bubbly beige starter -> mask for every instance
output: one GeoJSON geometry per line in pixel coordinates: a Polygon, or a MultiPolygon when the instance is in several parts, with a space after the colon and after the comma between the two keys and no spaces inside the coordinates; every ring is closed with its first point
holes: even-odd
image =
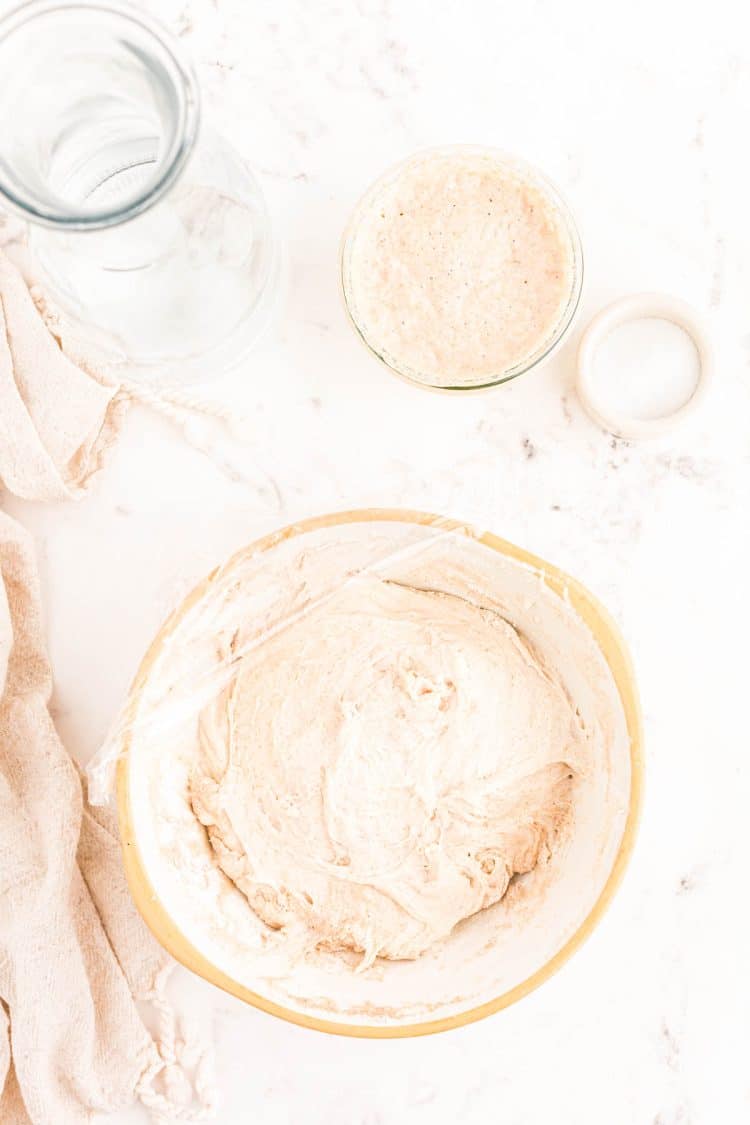
{"type": "Polygon", "coordinates": [[[347,303],[354,322],[370,347],[396,370],[417,381],[439,387],[472,387],[498,380],[550,343],[573,297],[576,281],[573,243],[566,219],[549,189],[520,168],[487,152],[457,149],[426,153],[413,158],[374,186],[358,209],[344,249],[343,280],[347,303]]]}
{"type": "MultiPolygon", "coordinates": [[[[202,713],[198,748],[190,779],[190,802],[206,830],[217,862],[262,921],[301,947],[359,952],[363,961],[416,958],[466,918],[502,899],[513,879],[544,865],[565,834],[590,747],[583,723],[561,683],[523,634],[498,612],[465,597],[369,575],[344,584],[332,598],[296,618],[236,660],[233,679],[202,713]]],[[[232,642],[241,653],[244,641],[240,631],[232,642]]]]}

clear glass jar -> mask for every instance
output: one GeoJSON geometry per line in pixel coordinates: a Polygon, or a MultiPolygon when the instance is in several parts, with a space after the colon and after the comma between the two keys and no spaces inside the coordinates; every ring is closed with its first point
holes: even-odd
{"type": "Polygon", "coordinates": [[[345,308],[354,329],[372,354],[394,373],[419,386],[440,391],[477,391],[500,385],[533,369],[552,355],[568,335],[580,301],[583,278],[583,251],[573,215],[555,186],[535,167],[492,147],[455,144],[421,150],[383,173],[359,200],[345,230],[341,245],[340,278],[345,308]],[[496,287],[500,290],[494,308],[484,307],[482,324],[485,335],[503,339],[502,313],[506,308],[522,322],[531,305],[532,283],[517,276],[515,294],[502,289],[503,254],[513,267],[519,249],[512,236],[519,234],[518,221],[536,208],[544,217],[527,249],[525,265],[538,274],[543,285],[552,271],[540,239],[554,229],[556,251],[565,260],[552,313],[528,333],[530,339],[506,362],[488,369],[458,374],[448,361],[442,370],[436,357],[453,332],[460,344],[472,338],[471,322],[465,318],[475,292],[496,287]],[[462,230],[455,230],[463,164],[467,166],[468,183],[475,184],[484,173],[498,176],[499,182],[473,208],[462,230]],[[430,331],[425,348],[434,362],[431,371],[405,355],[426,324],[430,331]],[[443,272],[459,295],[455,303],[456,320],[452,322],[450,301],[440,303],[435,283],[443,281],[443,272]],[[518,193],[515,208],[503,230],[503,180],[518,193]],[[416,172],[429,187],[423,198],[415,197],[409,180],[416,172]],[[415,244],[428,249],[424,263],[415,256],[415,244]],[[496,244],[499,253],[489,270],[486,261],[496,244]],[[428,308],[430,323],[413,311],[428,308]],[[428,181],[433,170],[441,169],[441,180],[428,181]],[[398,331],[408,343],[404,349],[399,346],[398,331]],[[412,237],[417,227],[425,237],[412,237]],[[461,239],[466,234],[470,253],[461,239]]]}
{"type": "Polygon", "coordinates": [[[241,359],[271,317],[279,291],[280,255],[260,186],[233,149],[213,130],[200,123],[199,93],[195,75],[175,39],[155,22],[120,4],[32,0],[0,21],[0,199],[29,222],[29,241],[43,288],[81,337],[126,367],[128,375],[181,381],[203,378],[228,368],[241,359]]]}

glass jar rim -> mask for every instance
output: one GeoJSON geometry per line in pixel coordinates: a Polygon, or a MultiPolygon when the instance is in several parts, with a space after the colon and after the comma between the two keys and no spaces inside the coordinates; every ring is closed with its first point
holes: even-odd
{"type": "Polygon", "coordinates": [[[172,34],[155,19],[119,0],[72,0],[32,0],[13,9],[0,19],[0,49],[16,33],[32,22],[56,15],[93,14],[111,18],[120,24],[133,28],[150,40],[167,61],[177,100],[178,118],[167,148],[161,157],[159,174],[125,204],[86,211],[78,211],[49,203],[26,191],[22,182],[0,163],[0,201],[5,201],[15,213],[37,225],[67,230],[97,230],[119,225],[146,211],[166,194],[179,177],[194,147],[200,123],[200,94],[196,75],[191,63],[183,57],[172,34]]]}

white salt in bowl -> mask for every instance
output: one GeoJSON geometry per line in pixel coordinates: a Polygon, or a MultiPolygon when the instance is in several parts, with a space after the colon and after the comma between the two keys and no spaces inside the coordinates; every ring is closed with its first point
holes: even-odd
{"type": "Polygon", "coordinates": [[[154,935],[177,960],[218,987],[277,1017],[318,1030],[357,1037],[394,1038],[444,1031],[480,1019],[519,1000],[548,979],[584,943],[613,898],[633,848],[641,798],[643,768],[640,708],[631,663],[614,621],[584,587],[549,564],[490,534],[441,517],[409,511],[370,510],[340,513],[294,524],[249,546],[201,583],[163,625],[143,661],[128,698],[117,770],[117,799],[125,865],[132,896],[154,935]],[[189,667],[185,630],[199,620],[210,630],[217,591],[264,576],[259,598],[274,598],[269,574],[286,572],[304,552],[343,550],[356,567],[404,550],[418,550],[438,537],[451,539],[481,584],[491,584],[511,622],[522,618],[524,631],[552,663],[588,726],[603,728],[607,736],[570,836],[544,870],[542,893],[501,902],[460,923],[449,936],[414,961],[377,960],[370,970],[355,972],[356,958],[337,953],[302,959],[293,970],[280,971],[256,941],[251,927],[262,926],[238,891],[217,868],[189,804],[185,768],[175,765],[186,738],[194,738],[200,683],[207,667],[189,667]],[[179,666],[167,707],[164,701],[165,673],[179,666]],[[182,834],[197,834],[187,863],[182,834]]]}

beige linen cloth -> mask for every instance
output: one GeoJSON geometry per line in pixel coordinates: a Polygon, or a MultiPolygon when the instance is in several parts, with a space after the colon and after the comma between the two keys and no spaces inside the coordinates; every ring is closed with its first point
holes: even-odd
{"type": "MultiPolygon", "coordinates": [[[[190,1049],[177,1029],[162,989],[170,961],[147,932],[130,899],[122,870],[116,826],[107,811],[88,807],[78,769],[60,742],[48,711],[53,681],[44,642],[39,585],[31,539],[17,523],[0,511],[0,991],[0,1124],[8,1125],[75,1125],[141,1098],[158,1121],[213,1119],[213,1097],[206,1056],[190,1071],[190,1049]],[[150,998],[157,1032],[148,1031],[149,1014],[138,998],[150,998]],[[193,1076],[189,1083],[182,1061],[193,1076]]],[[[82,491],[113,437],[122,396],[116,387],[102,384],[67,359],[45,326],[20,274],[0,250],[0,484],[20,497],[45,501],[71,498],[82,491]]]]}

